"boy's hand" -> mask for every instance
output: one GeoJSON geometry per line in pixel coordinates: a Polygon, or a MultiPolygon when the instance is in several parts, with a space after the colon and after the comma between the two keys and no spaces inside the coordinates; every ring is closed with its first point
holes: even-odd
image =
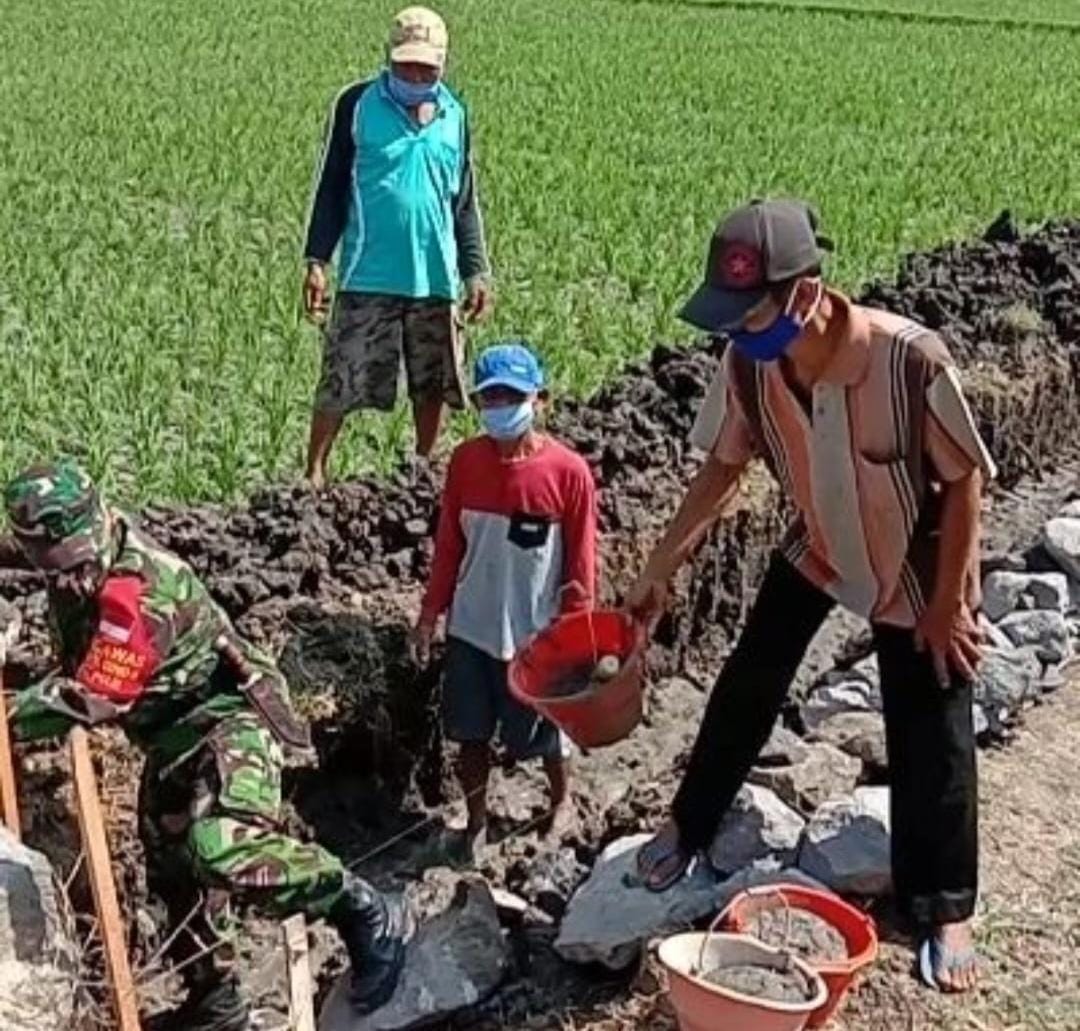
{"type": "Polygon", "coordinates": [[[485,275],[471,277],[466,283],[466,295],[462,307],[471,322],[480,322],[489,315],[494,305],[494,296],[491,284],[485,275]]]}
{"type": "Polygon", "coordinates": [[[431,657],[431,647],[435,632],[435,622],[420,617],[410,632],[409,639],[409,654],[412,661],[421,668],[425,668],[429,665],[431,657]]]}
{"type": "Polygon", "coordinates": [[[915,643],[918,651],[930,651],[937,679],[944,690],[952,685],[950,667],[966,681],[974,681],[981,658],[981,647],[983,636],[967,605],[947,606],[932,601],[920,618],[915,629],[915,643]]]}
{"type": "Polygon", "coordinates": [[[303,287],[303,303],[306,316],[316,324],[322,324],[326,318],[328,307],[328,286],[325,268],[320,262],[308,262],[303,287]]]}

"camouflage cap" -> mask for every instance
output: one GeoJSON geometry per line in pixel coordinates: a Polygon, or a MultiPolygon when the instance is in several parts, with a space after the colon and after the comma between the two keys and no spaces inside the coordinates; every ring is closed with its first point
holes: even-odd
{"type": "Polygon", "coordinates": [[[31,562],[40,569],[65,570],[95,559],[101,559],[107,554],[109,537],[107,512],[91,477],[72,459],[62,459],[56,462],[31,466],[11,480],[4,491],[5,506],[15,537],[31,562]]]}

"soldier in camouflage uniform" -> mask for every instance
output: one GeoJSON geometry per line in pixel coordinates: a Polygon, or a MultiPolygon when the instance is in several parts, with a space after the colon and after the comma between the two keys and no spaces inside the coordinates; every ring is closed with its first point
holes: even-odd
{"type": "Polygon", "coordinates": [[[75,723],[117,722],[147,757],[140,793],[140,821],[151,889],[165,900],[173,929],[187,922],[172,951],[189,987],[187,1001],[166,1026],[187,1031],[229,1031],[248,1027],[248,1014],[228,965],[231,900],[249,902],[280,915],[301,911],[332,923],[344,939],[353,967],[352,999],[357,1011],[369,1013],[392,995],[403,959],[404,913],[319,846],[300,842],[281,830],[281,775],[285,748],[310,748],[307,730],[291,710],[287,686],[271,659],[237,636],[228,619],[189,566],[139,533],[125,515],[106,506],[88,476],[70,460],[27,469],[8,485],[4,499],[15,538],[29,563],[47,576],[49,612],[60,668],[16,697],[12,719],[16,738],[26,742],[63,734],[75,723]]]}

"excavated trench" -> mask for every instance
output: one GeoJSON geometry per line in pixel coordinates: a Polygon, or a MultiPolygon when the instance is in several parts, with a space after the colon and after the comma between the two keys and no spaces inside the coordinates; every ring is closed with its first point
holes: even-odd
{"type": "MultiPolygon", "coordinates": [[[[156,539],[190,561],[243,632],[280,654],[299,706],[314,721],[322,770],[293,772],[291,794],[297,809],[325,843],[354,859],[430,815],[448,797],[449,778],[436,716],[437,666],[420,672],[407,660],[404,634],[429,571],[438,481],[423,473],[415,478],[351,480],[316,497],[301,487],[277,486],[261,491],[242,506],[163,507],[145,510],[142,524],[156,539]]],[[[998,550],[1028,541],[1029,530],[1076,481],[1080,463],[1080,222],[1060,222],[1023,236],[1004,214],[981,239],[906,258],[895,281],[872,283],[860,299],[918,319],[942,334],[961,366],[968,394],[1001,473],[988,516],[989,544],[998,550]]],[[[603,598],[615,602],[678,500],[697,462],[684,444],[698,404],[717,365],[718,345],[689,349],[660,348],[590,400],[561,402],[551,417],[551,429],[587,457],[600,487],[603,598]]],[[[736,508],[683,572],[673,609],[658,627],[649,665],[654,680],[677,674],[703,686],[744,612],[786,514],[780,498],[764,474],[753,474],[736,508]]],[[[676,729],[662,776],[631,747],[594,755],[577,791],[584,829],[573,847],[546,857],[530,844],[514,843],[492,874],[534,901],[547,896],[554,916],[595,849],[618,834],[638,829],[664,804],[697,709],[693,704],[667,713],[676,729]],[[646,768],[654,771],[630,801],[607,807],[595,796],[610,778],[639,779],[646,768]]],[[[139,872],[133,817],[135,756],[115,735],[98,748],[121,865],[121,892],[130,915],[136,960],[153,954],[157,932],[139,872]]],[[[66,805],[63,752],[38,746],[26,758],[22,780],[27,840],[48,853],[66,875],[78,854],[66,805]]],[[[11,665],[15,685],[42,670],[46,660],[41,584],[28,572],[0,569],[0,595],[19,604],[32,631],[11,665]]],[[[510,778],[495,792],[509,825],[524,823],[543,801],[534,782],[510,778]]],[[[370,877],[400,879],[418,870],[417,849],[392,848],[363,866],[370,877]]],[[[519,1000],[522,1013],[543,997],[545,976],[534,970],[534,989],[519,1000]]]]}

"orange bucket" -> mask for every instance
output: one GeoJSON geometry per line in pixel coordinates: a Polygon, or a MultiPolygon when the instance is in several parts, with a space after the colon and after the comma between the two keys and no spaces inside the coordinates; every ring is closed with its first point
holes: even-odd
{"type": "Polygon", "coordinates": [[[810,912],[833,926],[845,940],[849,959],[838,962],[807,962],[824,980],[828,990],[827,1001],[809,1017],[806,1028],[819,1028],[828,1022],[840,1006],[858,971],[874,961],[878,951],[878,937],[873,920],[866,914],[834,894],[794,884],[785,883],[746,889],[733,898],[720,917],[726,930],[736,933],[748,933],[752,917],[760,910],[785,906],[810,912]]]}
{"type": "Polygon", "coordinates": [[[670,937],[661,944],[658,954],[668,973],[670,996],[681,1031],[803,1031],[810,1015],[827,998],[827,989],[822,979],[811,967],[793,956],[790,961],[815,989],[814,997],[801,1002],[783,1002],[751,996],[710,982],[701,976],[703,970],[714,967],[747,964],[785,969],[789,961],[785,953],[746,935],[710,932],[689,932],[670,937]]]}
{"type": "Polygon", "coordinates": [[[512,696],[549,719],[582,748],[602,747],[623,739],[639,724],[643,709],[643,676],[646,636],[644,628],[624,612],[612,610],[580,611],[560,617],[528,641],[511,662],[507,676],[512,696]],[[619,673],[607,681],[596,682],[588,680],[600,657],[614,654],[620,661],[619,673]],[[567,685],[582,685],[567,692],[567,685]]]}

